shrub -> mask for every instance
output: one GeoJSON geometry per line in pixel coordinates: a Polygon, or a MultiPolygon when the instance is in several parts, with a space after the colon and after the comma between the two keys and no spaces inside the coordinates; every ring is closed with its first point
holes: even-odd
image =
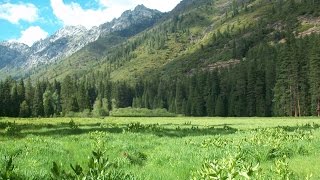
{"type": "Polygon", "coordinates": [[[72,120],[74,119],[71,119],[68,124],[70,129],[77,130],[75,129],[79,129],[79,126],[72,120]]]}
{"type": "Polygon", "coordinates": [[[92,113],[91,115],[90,109],[84,109],[83,111],[79,113],[79,117],[91,117],[92,113]]]}
{"type": "Polygon", "coordinates": [[[127,124],[126,129],[126,131],[131,132],[146,132],[144,131],[158,132],[162,130],[163,130],[163,126],[162,128],[159,124],[149,124],[145,125],[140,123],[141,122],[135,122],[127,124]]]}
{"type": "Polygon", "coordinates": [[[0,129],[4,129],[8,127],[11,123],[9,122],[0,122],[0,129]]]}
{"type": "Polygon", "coordinates": [[[175,117],[178,115],[169,112],[165,109],[154,109],[154,110],[143,108],[134,108],[128,107],[130,108],[126,108],[114,109],[114,110],[110,112],[110,116],[117,117],[175,117]]]}

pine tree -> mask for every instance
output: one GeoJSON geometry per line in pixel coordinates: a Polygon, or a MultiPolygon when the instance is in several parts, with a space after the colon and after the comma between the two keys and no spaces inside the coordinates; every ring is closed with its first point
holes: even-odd
{"type": "Polygon", "coordinates": [[[18,86],[17,87],[18,94],[19,98],[19,103],[21,103],[25,100],[25,96],[26,92],[24,82],[22,78],[19,82],[18,86]]]}
{"type": "Polygon", "coordinates": [[[221,96],[219,96],[217,100],[217,102],[215,108],[215,115],[219,117],[223,117],[226,116],[226,111],[224,98],[221,96]]]}
{"type": "Polygon", "coordinates": [[[47,117],[49,117],[53,115],[54,113],[54,104],[51,90],[49,90],[49,88],[44,92],[43,96],[43,100],[44,114],[47,117]]]}
{"type": "Polygon", "coordinates": [[[4,106],[3,98],[4,100],[3,88],[4,90],[3,83],[4,82],[0,81],[0,116],[4,116],[4,111],[3,113],[4,109],[3,105],[4,106]]]}
{"type": "Polygon", "coordinates": [[[41,88],[41,86],[39,82],[37,82],[35,89],[33,103],[32,111],[32,115],[35,117],[43,116],[44,115],[43,100],[43,94],[41,88]]]}
{"type": "Polygon", "coordinates": [[[29,112],[31,112],[31,110],[33,107],[34,91],[34,89],[31,82],[31,81],[30,77],[27,81],[26,85],[25,98],[26,101],[30,109],[29,108],[29,112]]]}
{"type": "Polygon", "coordinates": [[[52,96],[53,106],[55,116],[56,115],[60,115],[62,111],[61,100],[60,93],[59,95],[59,91],[60,90],[56,89],[52,96]]]}
{"type": "Polygon", "coordinates": [[[10,102],[11,100],[10,107],[10,116],[14,117],[18,117],[19,115],[19,113],[20,109],[19,111],[20,106],[19,97],[18,93],[17,86],[15,83],[12,89],[11,96],[10,102]]]}
{"type": "Polygon", "coordinates": [[[311,103],[311,111],[313,115],[315,115],[320,116],[320,53],[319,48],[318,48],[320,43],[319,38],[314,42],[310,55],[309,76],[310,85],[311,103]]]}
{"type": "Polygon", "coordinates": [[[79,106],[79,110],[82,111],[86,109],[90,109],[90,101],[88,92],[85,87],[85,83],[84,82],[80,82],[79,89],[78,87],[77,93],[77,97],[79,106]]]}
{"type": "Polygon", "coordinates": [[[77,104],[76,102],[75,95],[76,89],[74,80],[69,76],[66,76],[62,82],[61,89],[61,99],[62,109],[63,115],[70,111],[74,111],[75,113],[74,108],[76,107],[73,107],[77,104]]]}
{"type": "Polygon", "coordinates": [[[1,93],[0,93],[2,97],[1,96],[2,102],[2,109],[3,107],[2,111],[4,116],[10,116],[11,114],[11,97],[10,93],[11,87],[11,80],[12,82],[11,78],[7,78],[4,82],[3,84],[1,93]]]}
{"type": "Polygon", "coordinates": [[[20,109],[19,116],[24,118],[29,117],[31,116],[30,111],[30,109],[26,100],[24,100],[20,105],[20,109]]]}
{"type": "Polygon", "coordinates": [[[175,113],[180,114],[182,114],[184,111],[182,105],[183,107],[184,95],[184,86],[183,88],[181,80],[177,80],[176,85],[175,91],[176,89],[175,96],[175,113]]]}

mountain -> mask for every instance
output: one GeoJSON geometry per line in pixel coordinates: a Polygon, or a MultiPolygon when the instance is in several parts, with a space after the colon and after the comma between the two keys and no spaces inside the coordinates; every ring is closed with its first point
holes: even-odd
{"type": "Polygon", "coordinates": [[[3,42],[1,43],[0,44],[0,55],[1,53],[0,69],[5,67],[8,66],[8,67],[21,66],[25,61],[27,57],[26,56],[30,54],[30,50],[28,46],[20,43],[12,42],[3,42]]]}
{"type": "Polygon", "coordinates": [[[48,64],[58,59],[64,58],[69,56],[76,52],[89,43],[96,40],[99,36],[99,32],[93,33],[87,31],[85,27],[79,26],[68,26],[59,30],[51,36],[43,40],[36,42],[31,48],[31,54],[29,58],[28,56],[27,63],[27,67],[30,68],[38,66],[40,64],[48,64]]]}
{"type": "MultiPolygon", "coordinates": [[[[161,18],[162,17],[162,13],[160,11],[148,9],[143,5],[138,5],[133,11],[129,10],[125,11],[121,16],[120,18],[112,20],[111,22],[103,24],[99,28],[101,31],[102,36],[104,36],[111,32],[120,31],[124,30],[133,25],[142,25],[136,27],[140,29],[139,31],[143,30],[147,27],[148,27],[152,26],[155,22],[157,20],[161,18]]],[[[128,29],[128,33],[130,33],[128,29]]]]}
{"type": "Polygon", "coordinates": [[[291,25],[287,18],[294,19],[294,31],[303,35],[318,31],[317,16],[310,7],[308,3],[293,1],[297,4],[305,4],[300,7],[295,7],[297,11],[292,13],[289,1],[243,0],[228,1],[224,0],[215,1],[207,0],[183,0],[171,12],[163,14],[158,11],[149,9],[140,4],[133,10],[125,11],[120,18],[114,20],[88,30],[81,27],[66,27],[47,39],[37,42],[26,54],[9,50],[2,62],[8,62],[9,55],[15,58],[12,62],[25,62],[24,66],[18,65],[12,74],[16,77],[25,77],[30,75],[34,79],[42,78],[55,79],[61,79],[68,75],[74,74],[81,76],[89,72],[111,68],[111,76],[115,81],[120,80],[134,81],[142,77],[163,76],[190,75],[198,69],[216,69],[216,67],[226,67],[237,64],[247,56],[248,50],[262,42],[267,41],[272,44],[277,44],[283,40],[284,28],[291,25]],[[259,34],[255,31],[260,24],[266,25],[267,34],[259,34]],[[281,39],[272,39],[273,35],[281,39]],[[257,40],[256,36],[261,36],[257,40]]]}
{"type": "MultiPolygon", "coordinates": [[[[133,11],[126,11],[119,20],[121,27],[115,20],[96,28],[102,35],[71,55],[51,64],[40,65],[32,69],[28,75],[36,83],[33,88],[37,95],[27,98],[27,105],[33,109],[33,116],[38,116],[79,112],[103,112],[104,116],[109,111],[119,108],[133,107],[138,108],[160,109],[164,108],[173,113],[195,116],[303,116],[320,115],[320,5],[320,1],[282,0],[278,1],[262,0],[183,0],[175,9],[165,14],[159,14],[155,11],[151,19],[140,21],[144,17],[151,17],[139,6],[133,11]],[[41,104],[43,104],[50,113],[44,113],[41,104]]],[[[23,82],[18,83],[9,78],[5,81],[0,81],[1,96],[0,102],[8,104],[18,98],[23,82]]],[[[7,105],[3,105],[6,109],[3,114],[10,115],[19,114],[19,101],[16,101],[16,114],[7,105]]],[[[18,49],[6,52],[7,46],[3,45],[4,53],[14,57],[25,57],[21,54],[13,55],[18,49]]],[[[20,72],[12,69],[7,74],[20,72]]],[[[14,61],[18,64],[25,61],[14,61]]]]}
{"type": "Polygon", "coordinates": [[[10,75],[17,77],[24,77],[30,75],[30,73],[36,69],[41,69],[45,66],[58,62],[72,55],[90,43],[95,41],[99,38],[105,38],[114,32],[118,32],[122,34],[122,36],[127,37],[131,36],[153,25],[156,21],[162,17],[162,13],[156,10],[149,9],[142,5],[139,5],[133,10],[126,11],[117,19],[112,20],[112,21],[93,28],[89,30],[82,26],[68,26],[59,30],[54,34],[47,38],[39,41],[35,43],[30,47],[20,43],[14,42],[2,42],[0,45],[0,51],[5,53],[0,53],[0,69],[2,69],[0,73],[11,71],[10,75]]]}
{"type": "MultiPolygon", "coordinates": [[[[197,62],[189,62],[191,58],[187,57],[185,63],[188,65],[177,68],[172,68],[173,72],[165,73],[172,63],[178,63],[182,62],[181,58],[200,47],[202,43],[206,41],[207,35],[212,33],[217,30],[217,25],[222,26],[228,25],[222,23],[223,16],[230,7],[229,1],[223,0],[215,2],[208,0],[184,0],[174,9],[155,22],[141,21],[145,25],[131,26],[123,30],[117,31],[110,36],[105,36],[89,44],[80,51],[67,58],[63,62],[47,68],[37,71],[32,77],[36,79],[43,77],[51,79],[60,79],[69,74],[76,74],[80,76],[91,71],[102,70],[108,68],[112,69],[111,77],[115,80],[126,80],[130,81],[142,77],[153,75],[158,76],[159,74],[172,75],[176,74],[176,71],[190,71],[193,69],[184,70],[183,68],[196,66],[197,62]],[[135,29],[138,27],[151,27],[147,28],[135,29]]],[[[123,19],[119,17],[118,21],[123,25],[131,22],[135,22],[135,18],[131,18],[130,10],[122,14],[123,19]]],[[[119,27],[114,21],[101,26],[108,34],[110,29],[119,27]]],[[[139,6],[133,11],[146,16],[143,6],[139,6]]]]}

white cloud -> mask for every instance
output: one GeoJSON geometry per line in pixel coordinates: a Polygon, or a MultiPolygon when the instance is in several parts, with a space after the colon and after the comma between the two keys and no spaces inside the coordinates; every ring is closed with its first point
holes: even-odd
{"type": "Polygon", "coordinates": [[[125,10],[132,9],[139,4],[143,4],[147,7],[153,9],[157,9],[161,11],[169,11],[175,7],[181,0],[121,0],[97,0],[101,6],[101,8],[96,10],[90,9],[84,9],[77,3],[73,2],[69,4],[65,4],[63,0],[51,0],[51,6],[55,15],[65,26],[70,25],[82,25],[88,28],[99,25],[112,20],[112,19],[120,16],[125,10]]]}
{"type": "MultiPolygon", "coordinates": [[[[78,25],[82,25],[88,28],[99,25],[111,19],[111,17],[107,15],[112,13],[109,8],[100,9],[96,10],[88,9],[83,9],[80,5],[76,3],[66,4],[61,0],[51,0],[51,6],[55,15],[63,24],[67,26],[71,25],[73,26],[78,25]]],[[[117,13],[113,15],[117,16],[117,13]]]]}
{"type": "Polygon", "coordinates": [[[38,26],[32,26],[27,29],[21,32],[21,36],[20,38],[15,40],[11,40],[11,41],[15,41],[26,44],[26,45],[31,46],[37,41],[42,40],[40,39],[45,39],[48,35],[49,34],[38,26]]]}
{"type": "Polygon", "coordinates": [[[29,22],[33,22],[37,20],[38,18],[38,10],[36,6],[32,4],[29,3],[25,4],[21,4],[23,3],[17,4],[6,3],[4,4],[0,4],[0,19],[4,19],[14,24],[18,24],[20,20],[26,21],[29,22]]]}

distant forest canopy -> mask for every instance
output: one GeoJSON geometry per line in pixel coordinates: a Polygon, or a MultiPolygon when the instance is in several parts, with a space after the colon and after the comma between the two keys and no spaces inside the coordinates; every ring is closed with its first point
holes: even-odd
{"type": "Polygon", "coordinates": [[[296,38],[293,33],[287,33],[286,43],[275,45],[271,45],[266,42],[249,49],[245,57],[236,65],[211,70],[197,69],[186,75],[173,78],[165,78],[151,77],[147,80],[140,79],[136,83],[128,82],[112,82],[108,71],[92,73],[80,78],[73,76],[68,76],[60,82],[39,81],[33,84],[30,80],[16,80],[9,78],[0,82],[0,116],[21,117],[39,117],[64,116],[74,112],[85,112],[89,115],[106,115],[114,109],[127,107],[157,109],[164,108],[173,113],[191,116],[233,116],[237,117],[246,116],[304,116],[319,115],[320,103],[320,35],[313,34],[302,38],[296,38]]]}

